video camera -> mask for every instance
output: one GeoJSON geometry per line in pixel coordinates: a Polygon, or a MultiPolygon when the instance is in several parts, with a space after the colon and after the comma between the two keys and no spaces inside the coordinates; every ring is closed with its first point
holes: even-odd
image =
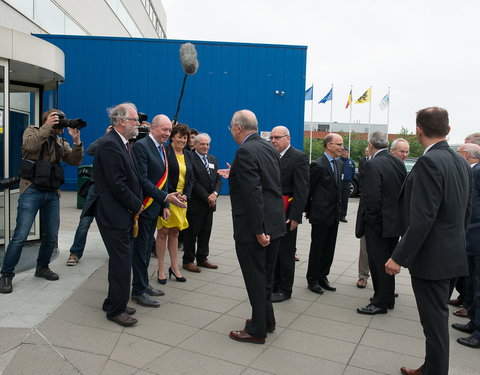
{"type": "Polygon", "coordinates": [[[84,128],[87,124],[86,122],[79,118],[75,119],[66,119],[64,114],[57,113],[59,120],[58,124],[56,124],[52,127],[55,129],[74,128],[81,130],[80,129],[84,128]]]}
{"type": "MultiPolygon", "coordinates": [[[[147,136],[150,132],[150,128],[147,126],[139,126],[138,128],[137,126],[138,134],[138,135],[132,140],[137,141],[147,136]]],[[[148,120],[148,115],[147,115],[144,113],[138,112],[139,122],[141,124],[146,121],[148,120]]]]}

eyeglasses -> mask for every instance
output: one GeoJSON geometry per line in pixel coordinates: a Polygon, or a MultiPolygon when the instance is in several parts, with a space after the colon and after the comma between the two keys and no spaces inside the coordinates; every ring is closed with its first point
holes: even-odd
{"type": "Polygon", "coordinates": [[[139,122],[139,118],[132,118],[124,117],[125,120],[131,120],[129,121],[139,122]]]}
{"type": "Polygon", "coordinates": [[[237,126],[238,126],[238,124],[234,124],[232,127],[232,125],[228,125],[228,130],[231,132],[234,127],[237,126]]]}
{"type": "Polygon", "coordinates": [[[289,135],[283,135],[281,136],[270,136],[270,140],[278,140],[284,137],[286,137],[289,135]]]}
{"type": "Polygon", "coordinates": [[[333,144],[339,146],[343,146],[343,143],[337,143],[331,142],[328,144],[333,144]]]}

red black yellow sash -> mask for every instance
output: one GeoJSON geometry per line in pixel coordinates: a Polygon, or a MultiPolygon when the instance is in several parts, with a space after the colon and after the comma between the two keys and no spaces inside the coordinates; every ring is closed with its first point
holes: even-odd
{"type": "MultiPolygon", "coordinates": [[[[168,162],[166,156],[165,149],[166,148],[162,147],[164,159],[165,161],[165,171],[163,175],[160,179],[155,186],[160,190],[162,190],[166,182],[168,174],[168,162]]],[[[152,204],[153,200],[153,198],[149,196],[148,196],[144,199],[143,203],[144,209],[145,210],[152,204]]]]}

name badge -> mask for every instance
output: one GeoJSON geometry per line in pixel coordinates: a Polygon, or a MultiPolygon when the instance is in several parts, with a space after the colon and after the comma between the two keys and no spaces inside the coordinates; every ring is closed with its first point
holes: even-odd
{"type": "Polygon", "coordinates": [[[209,170],[210,169],[214,169],[214,164],[212,163],[208,163],[209,170]]]}
{"type": "Polygon", "coordinates": [[[341,174],[341,180],[344,180],[344,174],[341,174]]]}

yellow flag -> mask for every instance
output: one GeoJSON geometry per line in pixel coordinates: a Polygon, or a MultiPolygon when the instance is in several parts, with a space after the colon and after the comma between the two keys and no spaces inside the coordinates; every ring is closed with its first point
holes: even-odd
{"type": "Polygon", "coordinates": [[[363,95],[359,97],[355,103],[356,104],[358,104],[370,102],[371,98],[371,88],[369,88],[363,95]]]}

